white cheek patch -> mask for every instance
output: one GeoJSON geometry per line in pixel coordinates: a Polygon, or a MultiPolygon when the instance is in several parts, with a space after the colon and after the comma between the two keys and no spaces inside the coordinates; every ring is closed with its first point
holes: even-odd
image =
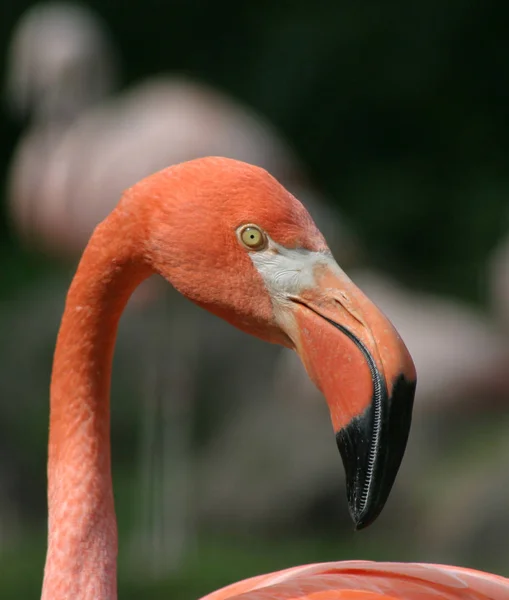
{"type": "Polygon", "coordinates": [[[312,287],[316,284],[314,272],[316,266],[320,264],[327,265],[335,271],[338,267],[330,253],[312,251],[304,249],[289,249],[276,243],[268,237],[269,243],[267,248],[258,252],[254,251],[249,253],[251,260],[264,281],[267,288],[274,300],[284,301],[288,296],[297,295],[304,289],[312,287]]]}

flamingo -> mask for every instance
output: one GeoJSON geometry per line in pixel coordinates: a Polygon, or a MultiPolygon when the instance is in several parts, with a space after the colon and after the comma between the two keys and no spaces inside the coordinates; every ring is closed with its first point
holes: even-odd
{"type": "MultiPolygon", "coordinates": [[[[57,340],[51,380],[48,467],[48,545],[42,593],[43,600],[113,600],[117,597],[116,580],[117,534],[111,474],[109,418],[109,395],[112,357],[119,318],[134,288],[155,272],[163,276],[186,298],[240,329],[266,341],[292,348],[298,353],[310,377],[325,396],[345,469],[350,513],[358,530],[374,522],[386,503],[404,455],[411,422],[416,376],[413,362],[401,338],[386,317],[357,288],[335,262],[324,239],[302,204],[261,168],[230,159],[210,157],[182,163],[153,174],[126,191],[116,208],[95,230],[83,254],[69,290],[57,340]]],[[[509,581],[501,577],[450,566],[356,561],[309,565],[248,579],[207,596],[207,600],[233,599],[242,600],[289,598],[361,600],[434,598],[509,599],[509,581]]]]}

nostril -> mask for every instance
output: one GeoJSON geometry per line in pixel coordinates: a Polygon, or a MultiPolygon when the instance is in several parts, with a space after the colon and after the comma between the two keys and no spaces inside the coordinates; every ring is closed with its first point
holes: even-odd
{"type": "Polygon", "coordinates": [[[350,304],[350,301],[348,296],[345,292],[339,291],[338,296],[340,297],[333,297],[333,299],[334,303],[344,308],[344,304],[350,304]]]}

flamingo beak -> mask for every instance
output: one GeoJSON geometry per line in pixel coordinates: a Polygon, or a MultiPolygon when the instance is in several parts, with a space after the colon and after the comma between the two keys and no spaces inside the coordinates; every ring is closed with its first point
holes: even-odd
{"type": "Polygon", "coordinates": [[[316,264],[313,275],[314,283],[291,297],[293,318],[287,332],[311,378],[324,395],[328,404],[339,450],[344,464],[350,513],[357,529],[364,528],[375,520],[384,507],[393,485],[405,451],[410,428],[416,381],[415,367],[406,347],[391,323],[373,303],[363,294],[334,262],[316,264]]]}

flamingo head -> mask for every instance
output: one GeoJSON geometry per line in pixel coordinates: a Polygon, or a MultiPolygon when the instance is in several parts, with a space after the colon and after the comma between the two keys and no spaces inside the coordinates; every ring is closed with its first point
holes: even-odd
{"type": "Polygon", "coordinates": [[[142,197],[149,232],[147,250],[154,267],[189,299],[241,329],[265,340],[292,348],[297,351],[310,377],[326,398],[346,474],[349,509],[357,528],[365,527],[379,515],[389,495],[403,457],[410,428],[416,378],[414,364],[402,340],[388,319],[356,286],[341,269],[304,206],[263,169],[228,159],[208,158],[183,163],[149,177],[132,188],[125,200],[142,197]]]}

